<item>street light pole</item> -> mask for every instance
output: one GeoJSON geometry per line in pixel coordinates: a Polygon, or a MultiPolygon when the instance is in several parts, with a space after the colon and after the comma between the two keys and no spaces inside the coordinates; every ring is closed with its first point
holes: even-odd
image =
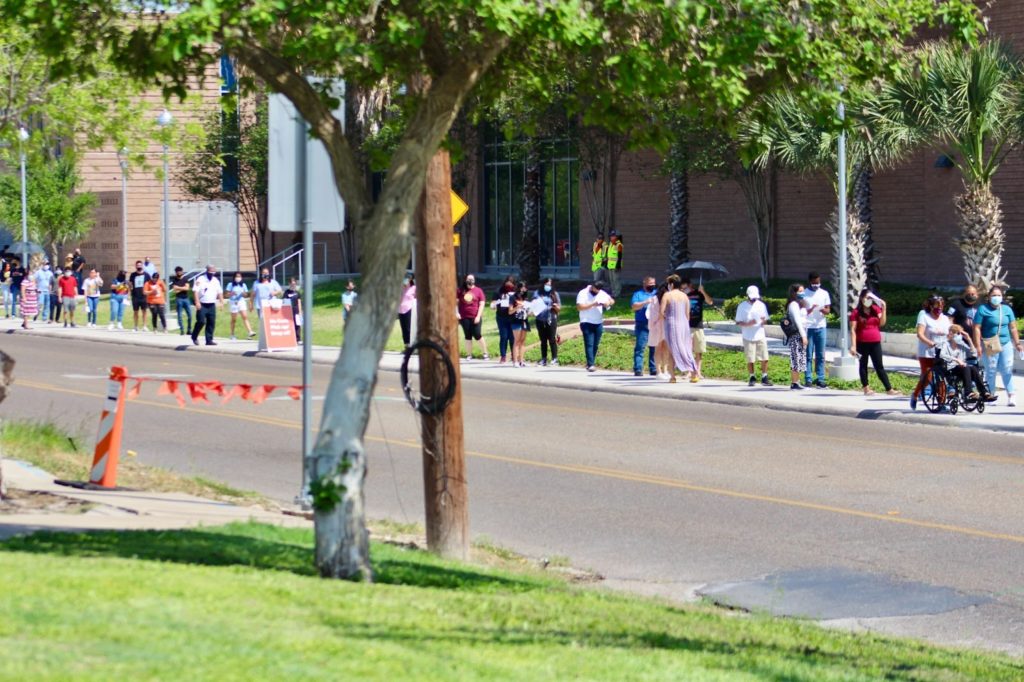
{"type": "MultiPolygon", "coordinates": [[[[841,335],[840,346],[840,358],[846,358],[848,351],[848,280],[847,225],[847,186],[845,111],[844,103],[840,101],[838,105],[838,116],[840,124],[844,126],[841,130],[838,142],[838,201],[840,280],[839,286],[841,335]]],[[[841,87],[840,93],[844,92],[841,87]]]]}
{"type": "Polygon", "coordinates": [[[27,216],[27,196],[26,163],[25,142],[29,139],[30,134],[24,127],[20,127],[18,131],[18,137],[20,141],[20,170],[21,192],[22,236],[22,267],[28,272],[29,261],[28,260],[28,239],[27,216]]]}
{"type": "MultiPolygon", "coordinates": [[[[169,245],[169,164],[168,160],[169,146],[165,141],[163,145],[163,203],[161,236],[162,240],[161,249],[161,269],[165,278],[168,274],[170,266],[169,245]]],[[[156,121],[161,128],[165,128],[173,123],[173,115],[165,108],[156,121]]]]}
{"type": "Polygon", "coordinates": [[[122,191],[121,203],[122,207],[121,231],[122,261],[126,272],[130,271],[129,266],[127,215],[127,181],[128,159],[128,152],[127,148],[122,147],[117,153],[119,164],[121,169],[122,191]]]}

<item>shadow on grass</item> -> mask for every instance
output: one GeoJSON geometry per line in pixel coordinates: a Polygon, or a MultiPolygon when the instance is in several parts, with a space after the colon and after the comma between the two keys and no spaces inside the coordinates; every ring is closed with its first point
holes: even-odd
{"type": "MultiPolygon", "coordinates": [[[[41,532],[0,542],[0,551],[79,557],[110,557],[209,566],[237,566],[263,570],[285,571],[304,576],[315,576],[312,532],[307,530],[283,529],[255,524],[233,524],[219,528],[151,531],[41,532]]],[[[425,552],[374,543],[371,549],[375,583],[470,591],[503,591],[522,592],[549,587],[548,582],[527,577],[520,578],[445,562],[425,552]]]]}

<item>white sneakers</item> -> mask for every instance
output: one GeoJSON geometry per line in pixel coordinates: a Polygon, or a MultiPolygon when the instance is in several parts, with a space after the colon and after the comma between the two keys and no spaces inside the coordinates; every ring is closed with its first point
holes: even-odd
{"type": "Polygon", "coordinates": [[[1015,398],[1015,394],[1008,394],[1008,400],[1007,405],[1010,407],[1015,407],[1016,405],[1015,398]]]}

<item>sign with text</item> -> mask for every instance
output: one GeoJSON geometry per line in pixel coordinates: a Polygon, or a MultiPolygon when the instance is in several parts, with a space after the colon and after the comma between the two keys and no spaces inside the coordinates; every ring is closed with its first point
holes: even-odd
{"type": "Polygon", "coordinates": [[[278,351],[297,350],[298,346],[292,308],[290,301],[278,299],[273,299],[261,303],[261,319],[258,351],[278,351]]]}

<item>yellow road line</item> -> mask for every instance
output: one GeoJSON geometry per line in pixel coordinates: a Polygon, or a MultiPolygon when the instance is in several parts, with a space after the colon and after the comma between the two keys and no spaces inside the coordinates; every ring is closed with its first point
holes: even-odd
{"type": "MultiPolygon", "coordinates": [[[[516,457],[472,451],[466,451],[466,456],[536,468],[548,469],[647,484],[731,498],[823,512],[964,535],[1024,544],[1024,536],[988,531],[967,527],[893,516],[848,508],[695,484],[683,480],[599,467],[550,463],[516,457]]],[[[180,408],[176,405],[137,399],[132,402],[149,406],[193,412],[210,417],[223,416],[293,429],[302,429],[300,424],[276,417],[260,417],[232,411],[213,412],[189,407],[180,408]]],[[[88,392],[29,381],[18,381],[19,385],[49,391],[54,391],[91,397],[101,397],[101,392],[88,392]]],[[[365,436],[365,440],[407,447],[418,451],[422,447],[418,441],[365,436]]]]}

